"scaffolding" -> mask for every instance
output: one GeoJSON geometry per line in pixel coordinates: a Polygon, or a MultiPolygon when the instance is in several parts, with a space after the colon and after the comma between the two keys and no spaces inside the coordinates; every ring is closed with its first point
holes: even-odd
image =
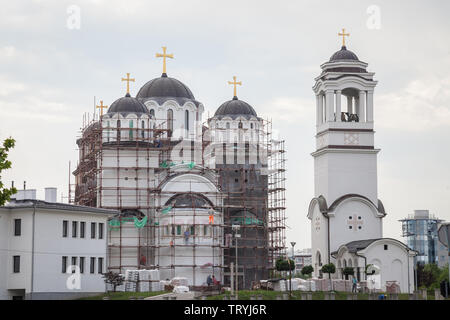
{"type": "Polygon", "coordinates": [[[226,285],[230,285],[230,263],[236,261],[239,288],[249,288],[260,280],[271,277],[277,258],[285,255],[285,223],[285,177],[286,165],[284,141],[272,138],[272,121],[264,120],[259,133],[261,137],[260,147],[267,151],[267,163],[263,165],[248,163],[248,146],[244,147],[245,160],[243,164],[223,163],[210,168],[204,162],[204,151],[209,142],[191,143],[192,149],[184,148],[174,151],[181,141],[171,138],[172,126],[164,119],[158,119],[158,126],[152,118],[143,120],[141,128],[135,127],[110,126],[102,117],[99,121],[93,121],[83,126],[80,137],[77,141],[79,149],[79,162],[74,172],[75,184],[69,184],[69,201],[81,205],[119,210],[120,214],[110,219],[108,231],[108,270],[122,273],[127,269],[159,269],[163,278],[172,278],[179,274],[190,274],[193,285],[203,283],[208,275],[214,275],[226,285]],[[185,174],[195,174],[204,177],[204,181],[177,181],[177,177],[185,174]],[[232,225],[240,225],[239,239],[233,231],[232,225]],[[169,181],[174,186],[169,190],[163,188],[169,181]],[[210,184],[216,186],[215,191],[204,186],[210,184]]]}

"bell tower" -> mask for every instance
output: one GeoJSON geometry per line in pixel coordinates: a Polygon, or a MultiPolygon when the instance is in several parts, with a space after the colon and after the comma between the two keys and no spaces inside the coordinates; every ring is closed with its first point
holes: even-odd
{"type": "Polygon", "coordinates": [[[341,49],[332,55],[330,60],[321,65],[322,72],[316,79],[313,88],[316,98],[316,150],[312,153],[314,164],[315,193],[309,208],[308,217],[311,221],[312,249],[313,266],[317,273],[322,264],[333,262],[331,255],[340,245],[356,240],[382,238],[382,219],[385,215],[383,204],[378,200],[377,179],[377,155],[380,150],[374,147],[374,90],[377,84],[374,79],[374,73],[366,71],[368,64],[359,60],[355,53],[347,49],[344,38],[350,35],[344,30],[338,35],[344,37],[341,49]]]}
{"type": "Polygon", "coordinates": [[[380,149],[374,149],[374,108],[373,99],[374,91],[377,81],[373,80],[374,73],[366,70],[368,64],[359,60],[357,56],[343,45],[341,49],[333,55],[330,60],[321,65],[322,73],[315,79],[314,92],[316,96],[316,151],[312,154],[315,160],[315,193],[316,197],[323,195],[330,204],[342,195],[357,193],[369,198],[375,204],[377,200],[377,173],[376,156],[380,149]]]}

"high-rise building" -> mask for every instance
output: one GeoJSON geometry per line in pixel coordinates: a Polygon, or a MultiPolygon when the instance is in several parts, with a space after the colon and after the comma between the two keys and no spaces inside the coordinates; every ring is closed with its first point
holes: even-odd
{"type": "Polygon", "coordinates": [[[406,219],[398,220],[402,222],[402,236],[406,238],[407,245],[412,249],[418,252],[418,254],[415,259],[415,262],[422,264],[434,263],[441,267],[445,266],[446,260],[446,248],[438,241],[438,224],[444,221],[429,213],[429,210],[415,210],[413,215],[409,215],[406,219]]]}

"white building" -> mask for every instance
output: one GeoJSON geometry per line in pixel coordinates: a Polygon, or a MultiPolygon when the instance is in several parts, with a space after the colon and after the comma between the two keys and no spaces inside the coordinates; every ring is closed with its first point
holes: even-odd
{"type": "MultiPolygon", "coordinates": [[[[91,294],[98,294],[105,291],[105,284],[101,274],[106,272],[107,244],[107,235],[106,230],[108,217],[116,213],[115,211],[60,203],[56,203],[56,189],[46,190],[46,201],[31,199],[25,199],[21,192],[5,206],[0,207],[0,299],[68,299],[91,294]],[[79,271],[79,278],[70,271],[79,271]],[[71,268],[72,264],[80,269],[71,268]]],[[[28,194],[35,195],[35,192],[25,192],[28,194]]]]}
{"type": "Polygon", "coordinates": [[[374,73],[366,70],[368,64],[359,60],[357,56],[343,46],[329,61],[321,65],[322,73],[315,80],[314,90],[316,97],[316,151],[311,154],[314,158],[315,195],[309,206],[308,217],[311,221],[312,247],[312,260],[315,276],[320,276],[322,264],[331,263],[337,265],[342,254],[356,241],[372,239],[372,243],[360,251],[350,252],[355,255],[367,255],[362,259],[350,259],[352,263],[351,267],[356,268],[356,273],[361,280],[365,279],[365,267],[369,264],[380,264],[382,279],[398,281],[403,292],[413,289],[413,274],[412,251],[404,245],[391,239],[382,239],[382,219],[386,214],[383,204],[378,198],[377,179],[377,155],[380,150],[374,147],[374,91],[377,81],[373,80],[374,73]],[[398,277],[398,270],[409,277],[398,277]],[[338,252],[336,258],[330,253],[338,252]]]}

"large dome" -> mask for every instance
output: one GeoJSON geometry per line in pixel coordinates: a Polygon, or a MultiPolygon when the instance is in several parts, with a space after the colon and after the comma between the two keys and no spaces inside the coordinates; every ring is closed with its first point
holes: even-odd
{"type": "Polygon", "coordinates": [[[233,99],[225,102],[217,109],[214,116],[226,116],[237,117],[238,115],[242,115],[247,117],[252,116],[258,117],[257,116],[256,111],[247,103],[244,101],[240,100],[236,97],[233,97],[233,99]]]}
{"type": "Polygon", "coordinates": [[[147,113],[147,109],[144,104],[135,98],[131,97],[129,93],[127,93],[125,97],[122,97],[113,102],[109,108],[107,112],[108,113],[113,113],[117,112],[124,113],[147,113]]]}
{"type": "Polygon", "coordinates": [[[141,99],[150,98],[165,98],[169,97],[176,98],[183,98],[192,100],[196,100],[195,99],[191,91],[188,87],[178,80],[173,78],[168,77],[164,72],[160,78],[156,78],[147,82],[139,91],[136,97],[141,99]]]}
{"type": "Polygon", "coordinates": [[[344,60],[350,60],[359,61],[358,56],[357,58],[356,54],[349,50],[347,50],[345,46],[342,46],[341,50],[340,50],[333,54],[331,58],[330,57],[330,62],[344,60]]]}

